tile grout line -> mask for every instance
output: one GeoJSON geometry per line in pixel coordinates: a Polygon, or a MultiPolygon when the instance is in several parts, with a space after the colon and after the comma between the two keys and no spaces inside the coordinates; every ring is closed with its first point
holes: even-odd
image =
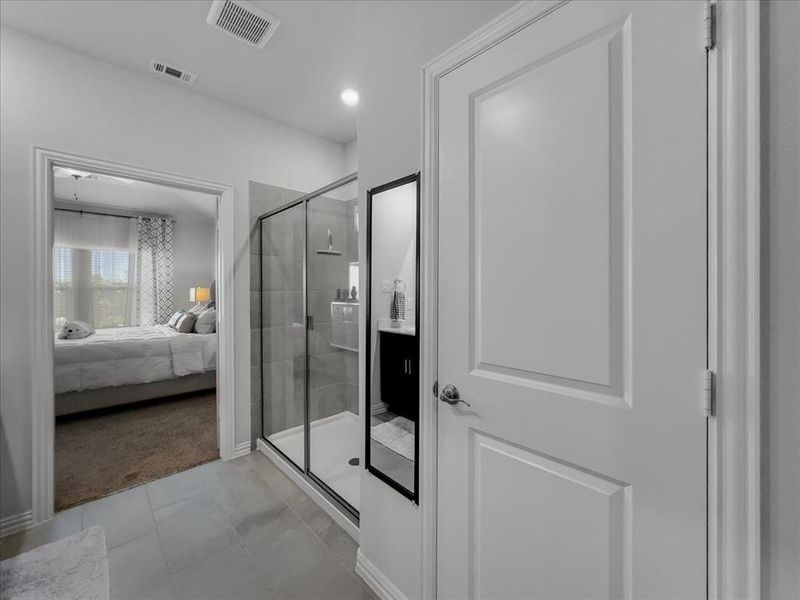
{"type": "MultiPolygon", "coordinates": [[[[278,598],[277,591],[266,577],[262,576],[252,548],[242,535],[225,507],[224,503],[220,504],[213,492],[217,486],[213,485],[213,476],[216,472],[203,472],[196,474],[199,479],[199,488],[195,490],[187,497],[174,500],[156,509],[149,486],[152,482],[142,484],[154,528],[151,532],[144,533],[114,547],[108,549],[109,553],[129,543],[140,539],[153,532],[156,534],[171,593],[178,598],[177,585],[175,576],[192,567],[197,561],[174,571],[170,569],[164,544],[156,516],[157,511],[202,495],[209,498],[225,516],[225,520],[233,530],[235,543],[212,554],[220,554],[238,545],[256,572],[257,582],[272,599],[278,598]]],[[[273,493],[281,506],[285,508],[312,533],[317,543],[321,544],[325,554],[348,573],[350,578],[361,588],[370,592],[369,588],[333,547],[328,545],[322,537],[336,523],[331,521],[317,532],[294,505],[304,501],[314,502],[306,493],[277,470],[271,477],[267,469],[262,469],[258,463],[253,462],[240,471],[258,479],[273,493]],[[285,481],[288,486],[279,485],[285,481]],[[298,502],[291,502],[295,497],[298,502]]],[[[87,524],[85,506],[81,505],[79,525],[82,531],[87,524]]],[[[234,473],[237,467],[225,465],[219,473],[234,473]]]]}
{"type": "MultiPolygon", "coordinates": [[[[279,491],[275,489],[271,483],[264,477],[262,472],[258,471],[257,473],[271,491],[277,494],[280,500],[312,534],[323,547],[327,555],[333,555],[334,559],[344,566],[346,571],[349,573],[350,569],[317,534],[306,520],[299,514],[279,491]]],[[[295,488],[307,498],[311,501],[311,498],[290,480],[286,477],[286,481],[295,488]]],[[[252,557],[251,550],[246,542],[242,539],[242,543],[255,565],[255,559],[252,557]]],[[[332,521],[322,529],[327,529],[334,522],[332,521]]],[[[269,591],[273,591],[272,587],[268,585],[269,591]]],[[[252,471],[256,469],[251,467],[252,471]]],[[[286,476],[280,473],[280,475],[286,476]]]]}
{"type": "MultiPolygon", "coordinates": [[[[374,594],[374,592],[364,580],[355,572],[354,568],[351,568],[333,549],[324,542],[319,534],[328,529],[333,525],[338,525],[333,521],[318,533],[314,532],[315,534],[325,546],[334,556],[345,568],[346,572],[360,585],[366,589],[371,593],[374,594]]],[[[345,531],[345,535],[349,535],[345,531]]]]}
{"type": "MultiPolygon", "coordinates": [[[[178,598],[177,587],[173,577],[173,573],[170,568],[167,559],[166,550],[159,529],[155,513],[157,511],[153,507],[153,505],[149,490],[147,488],[147,484],[145,484],[145,491],[151,511],[151,515],[154,523],[154,530],[158,540],[169,584],[173,597],[178,598]]],[[[168,504],[161,508],[177,503],[180,500],[176,500],[175,502],[168,504]]]]}
{"type": "MultiPolygon", "coordinates": [[[[306,527],[323,546],[327,554],[331,555],[359,585],[365,586],[366,584],[334,550],[323,540],[319,534],[336,524],[333,520],[321,529],[319,533],[314,530],[311,526],[292,506],[289,502],[282,498],[282,500],[290,510],[306,527]]],[[[308,499],[313,502],[312,498],[287,478],[290,483],[308,499]]],[[[265,481],[270,488],[274,490],[267,480],[265,481]]]]}
{"type": "MultiPolygon", "coordinates": [[[[259,572],[258,565],[254,557],[251,549],[247,543],[241,535],[233,522],[223,508],[224,513],[235,533],[239,543],[239,545],[244,551],[250,560],[254,568],[259,572]]],[[[274,591],[265,577],[261,577],[261,581],[265,588],[272,598],[276,598],[274,591]]],[[[272,490],[272,489],[268,482],[264,481],[268,488],[272,490]]],[[[254,471],[251,465],[247,470],[254,471]]],[[[218,551],[220,553],[228,548],[218,551]]],[[[172,573],[170,573],[170,578],[172,578],[172,573]]]]}
{"type": "MultiPolygon", "coordinates": [[[[344,567],[345,571],[356,583],[370,592],[374,593],[362,578],[355,573],[331,547],[326,544],[319,535],[294,509],[289,503],[282,499],[291,512],[300,520],[312,534],[322,545],[327,555],[331,556],[339,565],[344,567]]],[[[326,530],[335,523],[332,521],[319,532],[326,530]]],[[[299,487],[298,489],[301,493],[306,494],[299,487]]]]}

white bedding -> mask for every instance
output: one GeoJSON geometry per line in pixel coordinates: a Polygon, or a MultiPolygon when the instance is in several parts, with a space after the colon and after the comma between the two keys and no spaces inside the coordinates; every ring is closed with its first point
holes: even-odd
{"type": "Polygon", "coordinates": [[[163,324],[149,327],[127,327],[96,330],[95,334],[83,339],[71,340],[55,339],[54,364],[55,377],[54,385],[56,394],[165,380],[216,369],[217,334],[181,334],[163,324]]]}

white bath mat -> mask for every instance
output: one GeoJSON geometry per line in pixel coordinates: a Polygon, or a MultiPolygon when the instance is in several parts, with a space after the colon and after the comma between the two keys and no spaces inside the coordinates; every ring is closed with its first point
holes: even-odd
{"type": "Polygon", "coordinates": [[[390,421],[381,423],[377,425],[372,426],[371,431],[372,439],[410,460],[414,461],[415,439],[414,433],[415,429],[414,422],[406,418],[398,416],[390,421]]]}
{"type": "Polygon", "coordinates": [[[0,587],[0,600],[109,600],[109,584],[108,561],[104,530],[99,527],[92,527],[83,531],[0,562],[0,572],[2,583],[0,587]]]}

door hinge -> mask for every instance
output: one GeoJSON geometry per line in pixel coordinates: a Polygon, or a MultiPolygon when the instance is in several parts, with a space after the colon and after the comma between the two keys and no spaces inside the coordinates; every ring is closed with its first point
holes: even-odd
{"type": "Polygon", "coordinates": [[[433,390],[433,395],[435,399],[438,398],[438,380],[434,382],[432,392],[433,390]]]}
{"type": "Polygon", "coordinates": [[[704,46],[707,51],[713,49],[716,41],[716,3],[706,1],[703,23],[704,33],[704,46]]]}
{"type": "Polygon", "coordinates": [[[702,399],[702,409],[704,416],[709,417],[714,416],[715,392],[714,372],[710,370],[706,370],[703,374],[702,399]]]}

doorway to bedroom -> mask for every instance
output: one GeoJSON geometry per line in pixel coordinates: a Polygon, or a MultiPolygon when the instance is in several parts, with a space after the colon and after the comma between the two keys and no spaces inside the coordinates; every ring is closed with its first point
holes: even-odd
{"type": "Polygon", "coordinates": [[[220,457],[217,385],[217,296],[216,292],[218,195],[79,168],[53,165],[52,169],[52,290],[54,353],[54,508],[56,512],[197,466],[220,457]]]}

